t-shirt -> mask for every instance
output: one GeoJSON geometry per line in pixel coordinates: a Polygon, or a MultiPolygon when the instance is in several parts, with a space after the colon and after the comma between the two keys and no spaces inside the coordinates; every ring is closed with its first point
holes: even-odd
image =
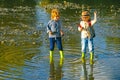
{"type": "Polygon", "coordinates": [[[60,20],[56,21],[55,20],[51,20],[48,22],[47,29],[47,33],[50,31],[52,31],[53,34],[49,34],[49,38],[61,37],[60,31],[61,29],[61,24],[60,20]]]}
{"type": "MultiPolygon", "coordinates": [[[[89,27],[93,27],[94,23],[95,25],[96,20],[92,20],[90,21],[91,25],[89,25],[89,22],[81,21],[80,22],[81,27],[83,28],[81,32],[81,38],[88,38],[86,37],[91,38],[90,31],[88,31],[89,27]]],[[[80,30],[80,27],[78,27],[78,30],[80,30]]]]}

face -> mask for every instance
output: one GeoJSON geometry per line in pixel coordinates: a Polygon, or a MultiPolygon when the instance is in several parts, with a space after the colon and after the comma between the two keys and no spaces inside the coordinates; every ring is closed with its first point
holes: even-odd
{"type": "Polygon", "coordinates": [[[59,19],[59,16],[55,16],[54,19],[56,21],[60,20],[59,19]]]}
{"type": "Polygon", "coordinates": [[[83,21],[89,21],[90,20],[90,16],[86,15],[88,16],[83,16],[81,17],[83,21]]]}

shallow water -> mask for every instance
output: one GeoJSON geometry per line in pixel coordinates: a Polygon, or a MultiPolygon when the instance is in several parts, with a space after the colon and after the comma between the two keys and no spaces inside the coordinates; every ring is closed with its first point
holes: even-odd
{"type": "Polygon", "coordinates": [[[51,2],[47,1],[43,1],[31,2],[27,3],[23,0],[21,3],[21,1],[15,2],[16,3],[10,5],[3,0],[0,4],[2,4],[0,7],[0,43],[0,64],[1,62],[0,69],[0,80],[119,80],[120,78],[119,76],[120,72],[119,68],[120,64],[119,62],[120,58],[120,22],[119,24],[120,18],[119,20],[120,14],[119,16],[120,11],[119,4],[117,3],[113,3],[112,1],[107,4],[103,4],[107,2],[105,1],[97,3],[96,2],[96,1],[90,3],[80,2],[79,4],[77,3],[73,0],[70,1],[72,2],[61,1],[51,2]],[[94,65],[90,65],[89,62],[89,53],[87,53],[87,57],[86,58],[87,60],[86,65],[81,63],[82,62],[77,61],[80,57],[81,56],[80,52],[81,48],[80,39],[80,34],[77,30],[77,25],[79,22],[80,14],[82,9],[83,9],[86,8],[90,10],[93,19],[93,11],[97,11],[98,15],[98,20],[94,27],[96,31],[96,36],[94,40],[95,48],[95,61],[94,65]],[[64,48],[65,58],[62,65],[61,66],[61,62],[59,59],[59,53],[57,48],[55,48],[54,60],[53,64],[49,65],[49,45],[48,36],[46,32],[46,27],[45,27],[50,18],[50,9],[54,7],[58,7],[60,10],[63,27],[65,34],[62,39],[64,48]],[[33,3],[32,5],[30,4],[33,3]]]}

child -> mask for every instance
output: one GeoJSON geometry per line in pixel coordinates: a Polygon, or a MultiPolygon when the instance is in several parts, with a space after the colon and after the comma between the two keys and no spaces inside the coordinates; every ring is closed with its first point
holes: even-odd
{"type": "Polygon", "coordinates": [[[47,33],[49,34],[50,48],[50,62],[53,58],[53,54],[55,43],[56,43],[60,53],[60,58],[63,59],[63,51],[62,42],[61,38],[64,34],[61,27],[61,23],[59,19],[60,19],[59,11],[57,9],[53,9],[51,12],[51,19],[48,23],[47,28],[47,33]]]}
{"type": "Polygon", "coordinates": [[[94,18],[92,21],[90,18],[90,14],[88,10],[84,10],[86,11],[83,11],[81,17],[82,21],[80,21],[80,25],[79,25],[78,29],[81,33],[81,37],[82,51],[81,49],[82,53],[82,57],[80,58],[84,59],[85,58],[86,50],[87,46],[88,46],[90,54],[90,63],[93,63],[94,53],[94,48],[93,39],[95,36],[95,35],[94,31],[93,26],[96,22],[97,21],[96,12],[94,12],[94,18]]]}

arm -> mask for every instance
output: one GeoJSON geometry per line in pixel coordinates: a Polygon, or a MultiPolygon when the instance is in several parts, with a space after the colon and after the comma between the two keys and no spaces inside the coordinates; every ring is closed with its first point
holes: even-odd
{"type": "Polygon", "coordinates": [[[95,10],[94,15],[94,19],[92,21],[92,25],[96,23],[97,19],[97,12],[95,10]]]}
{"type": "Polygon", "coordinates": [[[53,34],[51,30],[48,29],[48,26],[47,29],[47,33],[51,35],[53,34]]]}
{"type": "Polygon", "coordinates": [[[78,26],[78,31],[82,31],[83,29],[82,25],[81,27],[81,21],[80,24],[78,26]]]}
{"type": "Polygon", "coordinates": [[[62,23],[60,19],[58,22],[60,26],[60,32],[61,36],[64,36],[64,33],[62,29],[62,23]]]}
{"type": "Polygon", "coordinates": [[[78,27],[78,31],[82,31],[83,28],[79,26],[78,27]]]}
{"type": "Polygon", "coordinates": [[[49,27],[50,22],[48,22],[47,29],[47,34],[48,32],[51,36],[52,32],[50,26],[49,27]]]}
{"type": "Polygon", "coordinates": [[[61,27],[60,32],[61,36],[64,36],[64,33],[62,29],[62,24],[61,27]]]}
{"type": "Polygon", "coordinates": [[[61,29],[60,32],[61,36],[64,36],[64,33],[61,29]]]}

